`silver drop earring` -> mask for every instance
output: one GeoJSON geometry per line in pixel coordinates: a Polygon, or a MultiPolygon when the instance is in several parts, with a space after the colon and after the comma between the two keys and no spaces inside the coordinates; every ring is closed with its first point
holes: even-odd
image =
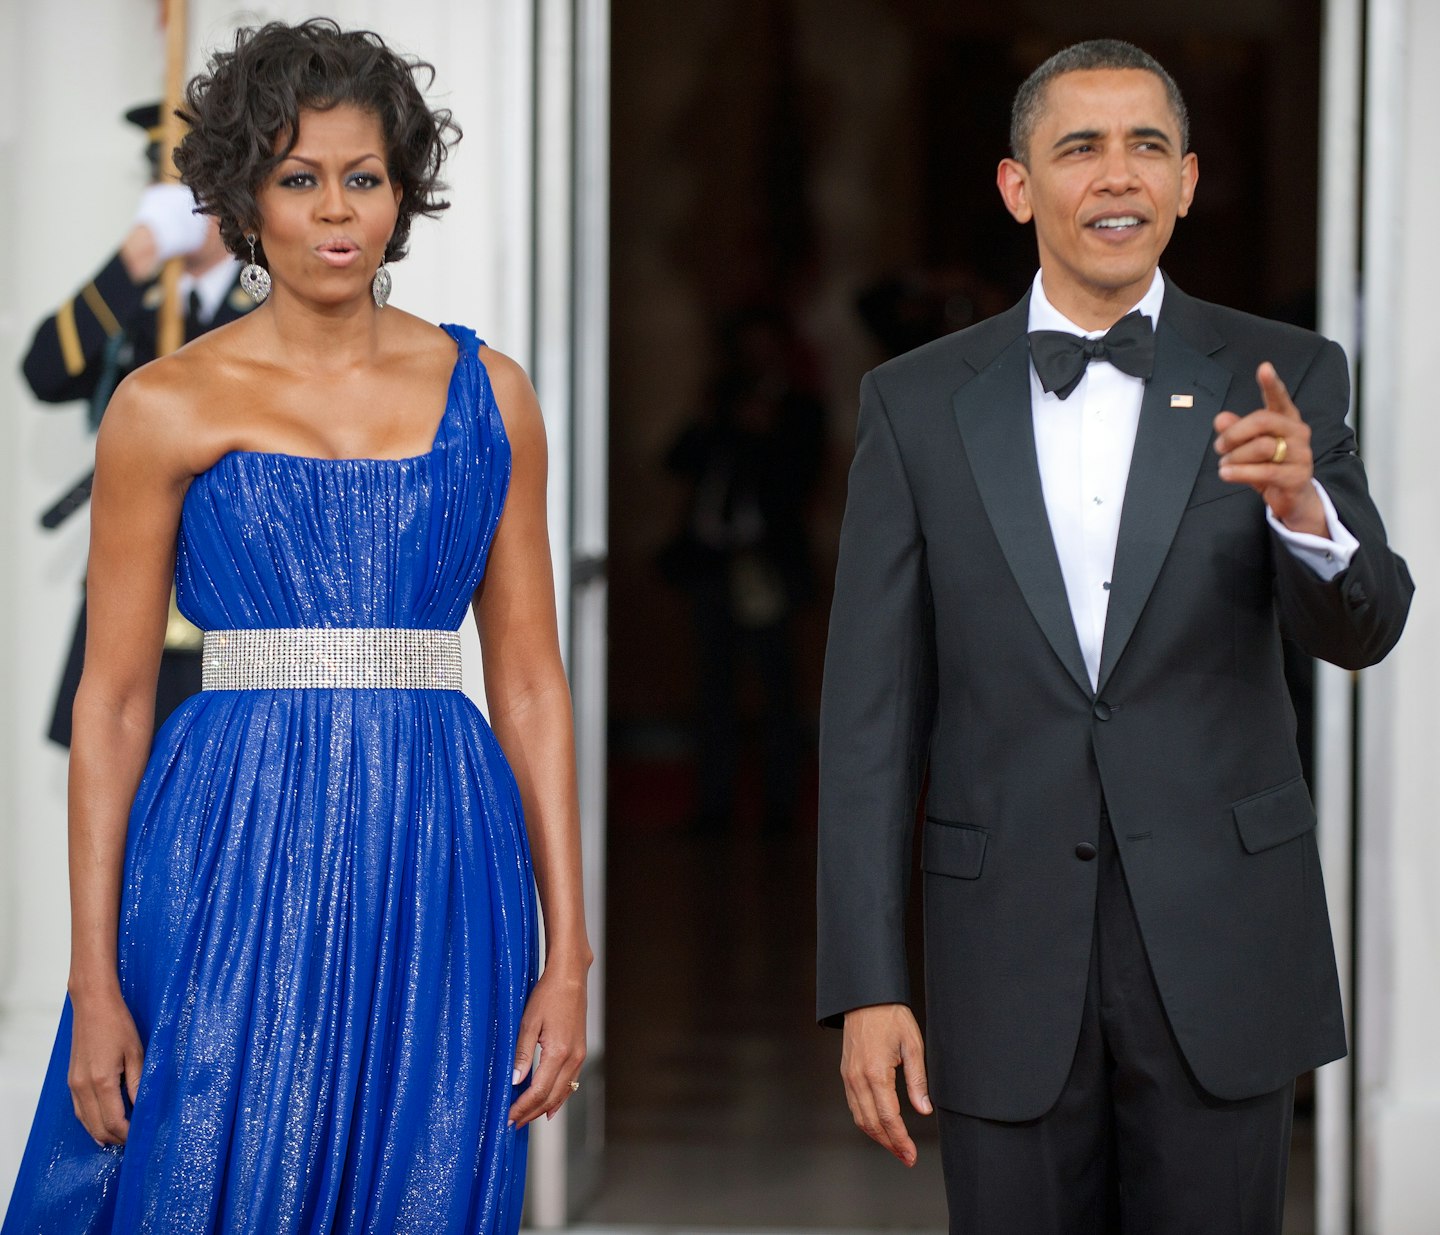
{"type": "Polygon", "coordinates": [[[257,304],[262,303],[269,297],[272,285],[271,277],[266,269],[257,263],[255,247],[257,237],[253,234],[246,234],[244,238],[250,246],[250,262],[242,268],[239,278],[241,287],[257,304]]]}
{"type": "Polygon", "coordinates": [[[386,305],[391,294],[392,278],[383,260],[372,281],[372,296],[377,309],[383,309],[386,305]]]}

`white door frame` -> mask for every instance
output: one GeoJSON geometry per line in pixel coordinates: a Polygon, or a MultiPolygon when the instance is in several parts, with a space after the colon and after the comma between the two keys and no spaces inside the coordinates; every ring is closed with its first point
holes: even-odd
{"type": "Polygon", "coordinates": [[[526,1221],[536,1229],[563,1227],[598,1184],[603,1149],[605,936],[606,636],[608,512],[609,0],[535,0],[534,79],[534,293],[532,374],[545,411],[551,451],[549,511],[562,638],[574,701],[587,927],[596,959],[589,978],[588,1056],[582,1087],[551,1124],[534,1130],[526,1221]]]}
{"type": "MultiPolygon", "coordinates": [[[[1326,0],[1323,17],[1321,94],[1318,329],[1342,345],[1353,366],[1358,354],[1360,254],[1357,220],[1360,208],[1363,0],[1326,0]]],[[[1353,673],[1317,661],[1315,698],[1314,789],[1319,820],[1318,841],[1325,878],[1347,1024],[1353,1027],[1354,883],[1353,856],[1355,762],[1354,758],[1356,685],[1353,673]]],[[[1352,1230],[1354,1121],[1352,1060],[1346,1058],[1321,1068],[1316,1075],[1316,1235],[1347,1235],[1352,1230]]]]}

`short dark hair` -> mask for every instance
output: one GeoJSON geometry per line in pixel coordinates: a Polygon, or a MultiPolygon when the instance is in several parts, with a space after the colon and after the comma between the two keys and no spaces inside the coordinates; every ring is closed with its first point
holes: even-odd
{"type": "Polygon", "coordinates": [[[1030,141],[1044,111],[1047,88],[1054,79],[1064,74],[1077,71],[1137,69],[1155,74],[1164,87],[1170,107],[1179,126],[1181,154],[1189,150],[1189,117],[1182,95],[1175,81],[1159,62],[1143,50],[1127,42],[1114,39],[1095,39],[1072,45],[1052,55],[1028,76],[1017,91],[1012,105],[1010,133],[1011,156],[1022,164],[1027,161],[1030,141]]]}
{"type": "Polygon", "coordinates": [[[237,30],[233,49],[212,54],[206,69],[189,82],[179,114],[189,127],[175,155],[176,168],[195,194],[200,211],[217,217],[223,241],[233,254],[249,256],[243,233],[260,219],[256,195],[266,178],[296,145],[300,110],[352,105],[378,116],[385,140],[388,174],[403,189],[397,221],[384,255],[387,263],[405,256],[411,223],[418,213],[433,217],[449,207],[439,173],[449,150],[462,135],[447,109],[430,109],[415,78],[423,73],[427,88],[435,78],[431,64],[395,52],[373,31],[344,31],[331,19],[314,18],[293,26],[278,22],[237,30]]]}

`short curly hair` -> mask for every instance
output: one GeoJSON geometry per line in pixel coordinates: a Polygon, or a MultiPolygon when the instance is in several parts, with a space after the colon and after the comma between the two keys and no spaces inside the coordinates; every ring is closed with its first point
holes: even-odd
{"type": "Polygon", "coordinates": [[[271,172],[295,148],[301,109],[324,110],[350,104],[378,116],[384,136],[389,177],[403,189],[397,221],[384,255],[387,263],[404,257],[414,216],[436,216],[450,205],[440,195],[446,187],[439,177],[446,156],[462,134],[447,109],[430,109],[415,78],[425,74],[427,89],[436,76],[432,64],[394,52],[377,33],[362,30],[344,31],[331,18],[314,18],[293,26],[278,22],[237,30],[233,49],[212,54],[206,70],[189,81],[179,115],[189,128],[175,153],[176,169],[195,194],[200,212],[216,216],[224,244],[237,256],[250,254],[244,233],[259,221],[257,194],[271,172]]]}

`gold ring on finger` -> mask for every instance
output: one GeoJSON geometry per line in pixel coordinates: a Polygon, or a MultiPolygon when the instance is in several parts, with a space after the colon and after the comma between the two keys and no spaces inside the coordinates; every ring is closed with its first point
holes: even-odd
{"type": "Polygon", "coordinates": [[[1287,456],[1288,450],[1287,438],[1278,435],[1271,461],[1273,465],[1283,464],[1287,456]]]}

